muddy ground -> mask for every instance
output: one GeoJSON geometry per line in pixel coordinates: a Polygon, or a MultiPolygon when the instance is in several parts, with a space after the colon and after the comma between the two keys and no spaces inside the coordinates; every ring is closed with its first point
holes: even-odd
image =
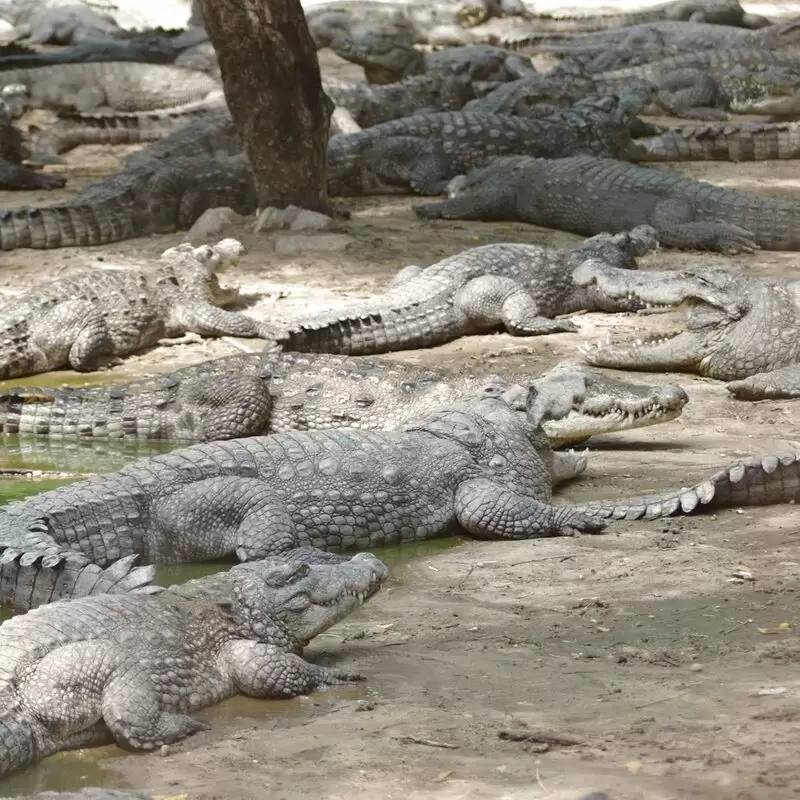
{"type": "MultiPolygon", "coordinates": [[[[386,591],[311,647],[312,657],[364,673],[364,686],[275,704],[239,698],[202,714],[214,727],[163,754],[130,756],[114,748],[60,755],[1,785],[3,793],[101,783],[202,800],[213,798],[538,798],[575,800],[587,792],[605,790],[616,800],[788,798],[799,794],[800,658],[798,587],[800,540],[795,506],[733,510],[670,521],[617,523],[604,536],[511,543],[464,542],[401,555],[386,591]],[[518,726],[544,730],[575,743],[540,747],[499,738],[500,731],[518,726]],[[732,582],[734,571],[745,569],[754,580],[732,582]]],[[[353,241],[345,250],[276,255],[273,236],[234,230],[249,252],[227,278],[253,297],[250,312],[265,318],[375,292],[404,264],[427,264],[476,244],[505,241],[566,245],[579,237],[523,225],[418,221],[408,197],[347,201],[353,218],[340,227],[353,241]]],[[[682,418],[669,424],[593,440],[587,476],[559,493],[566,500],[615,496],[689,484],[743,455],[800,448],[800,402],[733,402],[722,384],[694,377],[630,375],[637,380],[679,380],[692,399],[682,418]]],[[[564,358],[577,358],[580,344],[680,326],[680,314],[643,316],[577,315],[580,332],[525,340],[502,335],[467,338],[433,350],[397,354],[398,359],[500,372],[506,364],[545,368],[564,358]]],[[[73,269],[122,256],[147,262],[186,236],[174,234],[87,250],[3,253],[0,290],[15,292],[73,269]]],[[[678,165],[683,174],[768,195],[795,193],[798,179],[796,163],[678,165]]],[[[731,259],[694,253],[661,252],[645,260],[645,268],[675,268],[703,263],[729,263],[754,274],[794,275],[797,254],[765,252],[731,259]]],[[[237,351],[230,341],[216,341],[153,350],[128,360],[110,376],[122,380],[237,351]]],[[[30,194],[28,203],[67,195],[118,166],[126,150],[95,147],[74,151],[68,159],[69,192],[30,194]]],[[[325,54],[323,64],[341,78],[358,74],[325,54]]],[[[10,442],[4,458],[19,463],[19,446],[10,442]]],[[[8,193],[0,197],[2,207],[23,200],[8,193]]],[[[47,376],[52,385],[77,376],[47,376]]]]}

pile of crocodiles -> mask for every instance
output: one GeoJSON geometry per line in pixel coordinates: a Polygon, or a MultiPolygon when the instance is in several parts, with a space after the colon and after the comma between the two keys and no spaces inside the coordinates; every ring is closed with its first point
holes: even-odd
{"type": "MultiPolygon", "coordinates": [[[[378,592],[389,570],[369,549],[453,535],[503,541],[602,533],[619,520],[654,520],[713,509],[800,502],[800,451],[759,453],[726,465],[688,486],[663,487],[649,495],[566,503],[553,492],[588,469],[587,454],[564,449],[598,436],[670,422],[680,417],[690,397],[679,384],[631,382],[592,368],[694,373],[724,384],[737,400],[800,398],[800,280],[757,275],[709,262],[675,271],[660,269],[658,247],[735,254],[800,249],[800,204],[795,199],[714,186],[649,161],[797,159],[800,150],[800,18],[771,20],[746,12],[736,0],[675,0],[640,11],[580,17],[539,15],[517,0],[326,0],[305,12],[315,44],[363,68],[366,81],[350,84],[323,73],[323,87],[336,106],[328,146],[328,191],[333,196],[425,195],[413,208],[419,220],[514,221],[569,231],[587,238],[564,249],[512,241],[481,245],[399,270],[381,292],[319,313],[250,309],[251,295],[221,284],[219,272],[239,267],[246,250],[237,238],[171,247],[158,258],[76,257],[56,279],[12,284],[0,300],[0,442],[23,441],[29,447],[160,442],[159,451],[112,470],[76,468],[66,485],[0,505],[0,602],[18,613],[0,625],[0,776],[21,769],[57,751],[114,743],[132,750],[158,750],[207,727],[190,714],[238,693],[260,698],[287,698],[360,680],[354,670],[324,668],[302,658],[303,647],[378,592]],[[546,369],[494,366],[494,370],[421,366],[385,356],[494,332],[526,337],[576,334],[575,314],[632,315],[685,307],[686,329],[630,342],[618,334],[546,369]],[[115,366],[134,353],[202,337],[248,339],[249,352],[205,360],[148,377],[93,386],[21,385],[28,376],[67,368],[84,374],[115,366]],[[182,585],[159,586],[157,565],[223,559],[241,563],[182,585]],[[767,122],[735,121],[743,113],[771,117],[767,122]]],[[[252,172],[226,103],[215,54],[196,10],[186,30],[128,30],[113,13],[89,5],[3,0],[0,15],[11,32],[0,50],[0,189],[59,191],[59,201],[0,208],[0,250],[88,247],[190,229],[211,208],[252,214],[258,206],[252,172]],[[126,157],[120,170],[68,195],[70,151],[86,144],[145,145],[126,157]]],[[[145,795],[91,789],[44,798],[118,800],[145,795]]]]}

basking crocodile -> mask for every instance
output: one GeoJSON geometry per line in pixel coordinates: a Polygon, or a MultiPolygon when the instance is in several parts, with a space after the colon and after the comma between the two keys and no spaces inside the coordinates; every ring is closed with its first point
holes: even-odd
{"type": "Polygon", "coordinates": [[[205,74],[169,65],[128,62],[100,62],[96,63],[71,63],[25,69],[0,71],[0,86],[21,84],[27,87],[29,104],[36,107],[85,111],[92,111],[101,106],[108,106],[123,111],[148,110],[171,107],[202,99],[221,88],[217,82],[205,74]]]}
{"type": "Polygon", "coordinates": [[[737,0],[672,0],[639,10],[615,13],[574,16],[535,14],[521,18],[508,20],[509,35],[503,38],[503,42],[512,43],[516,40],[533,38],[551,33],[572,34],[611,30],[649,24],[665,20],[672,20],[752,28],[762,28],[770,23],[764,17],[746,12],[737,0]]]}
{"type": "Polygon", "coordinates": [[[152,795],[137,792],[116,790],[94,787],[87,787],[78,791],[72,792],[61,792],[49,791],[6,798],[6,800],[153,800],[152,795]]]}
{"type": "Polygon", "coordinates": [[[478,25],[491,18],[509,15],[526,15],[526,10],[523,3],[518,0],[438,0],[402,0],[395,2],[368,0],[327,0],[323,2],[304,5],[304,11],[311,31],[320,48],[329,46],[331,34],[365,23],[372,25],[403,27],[408,29],[411,39],[419,43],[428,43],[432,29],[443,26],[462,29],[478,25]]]}
{"type": "MultiPolygon", "coordinates": [[[[219,440],[295,430],[320,430],[338,427],[393,430],[411,419],[457,401],[487,380],[474,373],[421,367],[373,357],[354,358],[325,354],[290,353],[233,356],[212,360],[168,374],[130,384],[92,389],[67,387],[53,390],[0,389],[0,435],[46,436],[55,439],[102,439],[198,441],[219,440]]],[[[576,443],[595,435],[666,422],[679,416],[689,397],[676,385],[647,386],[618,380],[588,370],[568,361],[541,375],[505,370],[505,379],[543,391],[547,385],[567,379],[572,387],[582,380],[582,392],[573,392],[573,405],[566,417],[543,421],[543,427],[554,448],[576,443]]]]}
{"type": "Polygon", "coordinates": [[[792,202],[721,188],[662,170],[609,159],[581,155],[551,160],[515,156],[498,158],[460,180],[455,196],[443,201],[415,207],[416,214],[425,219],[515,220],[591,235],[600,231],[619,231],[644,224],[655,228],[659,243],[670,247],[715,250],[725,252],[751,252],[758,247],[773,250],[800,250],[800,211],[792,202]]]}
{"type": "Polygon", "coordinates": [[[528,116],[540,116],[537,106],[561,107],[592,94],[602,95],[627,90],[636,85],[649,85],[653,87],[651,102],[641,113],[654,114],[668,113],[676,116],[709,119],[725,119],[728,111],[757,112],[757,104],[774,103],[795,88],[800,60],[795,50],[768,50],[756,47],[732,47],[703,51],[696,51],[620,69],[596,72],[591,69],[606,54],[600,53],[595,58],[568,59],[545,75],[531,76],[499,85],[483,97],[468,103],[464,110],[482,110],[497,113],[518,113],[528,116]]]}
{"type": "MultiPolygon", "coordinates": [[[[46,248],[103,244],[153,233],[162,233],[189,228],[206,208],[228,206],[245,215],[256,209],[256,197],[252,173],[232,121],[225,111],[216,110],[129,158],[123,171],[86,187],[73,199],[47,206],[12,209],[0,213],[0,249],[8,250],[21,247],[46,248]]],[[[371,191],[376,183],[384,190],[392,183],[408,186],[407,171],[412,170],[421,174],[413,183],[430,192],[444,187],[443,175],[451,177],[473,162],[483,162],[487,152],[537,152],[558,153],[590,150],[619,153],[630,138],[627,121],[635,106],[627,99],[601,103],[587,102],[547,120],[535,121],[477,115],[442,114],[420,115],[374,127],[368,131],[333,138],[329,147],[329,193],[371,191]],[[398,161],[393,175],[390,156],[398,161]]]]}
{"type": "Polygon", "coordinates": [[[431,52],[418,51],[411,43],[400,40],[391,32],[378,29],[359,30],[358,35],[341,35],[333,38],[330,46],[337,55],[364,68],[367,80],[372,83],[385,84],[399,81],[414,75],[460,75],[472,82],[492,82],[512,80],[537,73],[529,59],[504,49],[486,45],[468,45],[431,52]]]}
{"type": "Polygon", "coordinates": [[[771,48],[775,46],[785,46],[796,40],[798,18],[791,19],[752,30],[735,26],[676,20],[663,20],[642,24],[575,35],[542,34],[534,33],[529,36],[515,37],[514,41],[502,41],[503,46],[516,50],[530,50],[536,52],[554,52],[564,54],[579,52],[617,49],[626,50],[654,44],[667,47],[675,51],[689,52],[735,46],[771,48]]]}
{"type": "Polygon", "coordinates": [[[244,155],[232,157],[180,155],[168,158],[136,158],[121,172],[88,185],[73,198],[48,205],[16,208],[0,211],[0,251],[24,247],[38,249],[105,244],[135,237],[188,229],[207,208],[227,206],[242,214],[252,213],[256,208],[256,197],[250,165],[244,155]]]}
{"type": "Polygon", "coordinates": [[[161,339],[190,331],[207,335],[261,336],[264,332],[262,325],[244,314],[224,310],[217,306],[230,302],[237,293],[220,288],[216,272],[228,264],[236,262],[243,251],[242,244],[228,238],[214,246],[193,247],[186,244],[166,250],[152,270],[123,267],[90,270],[55,280],[13,297],[0,306],[0,378],[18,377],[52,370],[67,365],[81,371],[96,369],[101,361],[154,345],[161,339]]]}
{"type": "Polygon", "coordinates": [[[210,727],[189,715],[239,693],[258,698],[289,698],[362,679],[350,670],[323,667],[304,660],[300,654],[311,640],[348,615],[379,590],[388,573],[385,564],[370,554],[358,554],[348,561],[325,565],[286,562],[274,559],[239,566],[220,579],[215,576],[151,595],[99,596],[54,603],[4,622],[0,634],[0,774],[7,775],[58,751],[115,743],[129,750],[153,750],[210,727]]]}
{"type": "Polygon", "coordinates": [[[208,104],[204,103],[170,111],[119,113],[76,113],[66,112],[59,115],[59,119],[35,138],[29,160],[35,163],[52,163],[61,161],[58,156],[81,145],[98,144],[121,145],[143,143],[162,140],[174,132],[182,129],[198,118],[205,119],[210,113],[208,104]]]}
{"type": "MultiPolygon", "coordinates": [[[[173,109],[150,112],[105,112],[89,114],[62,113],[59,120],[40,135],[34,145],[34,158],[48,162],[57,155],[84,144],[131,144],[160,140],[200,118],[229,118],[223,96],[220,92],[201,101],[173,109]]],[[[423,112],[458,110],[475,97],[475,90],[471,83],[461,76],[431,76],[424,75],[410,78],[401,82],[381,86],[330,80],[323,81],[323,89],[338,107],[347,109],[359,126],[368,127],[390,120],[423,112]]]]}
{"type": "Polygon", "coordinates": [[[464,335],[505,328],[511,334],[526,336],[577,330],[571,321],[554,317],[579,310],[628,311],[639,307],[624,300],[610,302],[602,294],[577,291],[572,279],[573,268],[590,257],[623,268],[636,268],[636,257],[646,254],[658,245],[652,228],[643,226],[621,235],[600,234],[573,248],[561,250],[535,245],[501,243],[471,248],[428,267],[407,266],[396,275],[388,291],[331,315],[328,319],[319,315],[307,321],[293,320],[277,338],[278,344],[287,350],[365,355],[438,345],[464,335]]]}
{"type": "Polygon", "coordinates": [[[666,130],[656,135],[635,140],[633,144],[634,154],[631,160],[652,162],[665,161],[696,161],[707,160],[741,162],[800,158],[800,122],[777,122],[773,123],[713,124],[697,124],[666,130]]]}
{"type": "Polygon", "coordinates": [[[284,555],[318,564],[336,556],[328,552],[424,540],[458,531],[479,539],[516,540],[581,532],[598,533],[604,528],[603,517],[655,517],[684,510],[800,500],[800,452],[749,460],[725,469],[697,486],[651,497],[592,502],[575,507],[551,504],[552,481],[576,476],[586,468],[585,455],[552,452],[539,424],[544,418],[561,416],[572,406],[565,381],[552,393],[494,382],[477,395],[411,423],[399,431],[310,431],[200,444],[134,462],[120,470],[8,504],[0,512],[0,598],[13,603],[31,597],[30,581],[19,578],[34,568],[36,586],[63,598],[118,585],[122,573],[140,589],[148,583],[131,570],[132,557],[138,553],[146,563],[206,560],[234,554],[241,561],[284,555]]]}
{"type": "Polygon", "coordinates": [[[733,381],[800,363],[800,280],[745,275],[722,268],[710,268],[679,272],[667,271],[630,272],[587,261],[574,271],[575,283],[602,291],[611,297],[636,298],[644,302],[666,305],[688,304],[687,330],[674,336],[660,336],[626,347],[602,345],[586,352],[586,360],[593,365],[624,369],[695,372],[718,380],[733,381]]]}
{"type": "Polygon", "coordinates": [[[328,187],[331,194],[341,195],[415,191],[422,194],[441,194],[451,179],[502,154],[522,154],[553,158],[578,153],[589,153],[626,158],[631,151],[630,116],[642,108],[642,101],[628,103],[627,98],[603,104],[593,99],[547,117],[534,119],[469,112],[447,112],[417,115],[384,123],[360,132],[332,137],[328,149],[328,187]]]}

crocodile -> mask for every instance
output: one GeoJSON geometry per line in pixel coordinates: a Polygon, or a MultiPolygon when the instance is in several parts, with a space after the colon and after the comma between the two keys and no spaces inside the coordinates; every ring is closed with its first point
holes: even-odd
{"type": "Polygon", "coordinates": [[[572,406],[569,381],[560,381],[555,391],[541,392],[492,379],[477,393],[393,431],[328,430],[291,432],[193,445],[131,463],[120,469],[0,507],[0,599],[18,605],[31,595],[30,583],[18,580],[34,566],[34,583],[56,587],[58,598],[84,595],[88,584],[97,594],[122,582],[143,591],[149,575],[132,566],[136,554],[143,564],[201,561],[235,555],[240,562],[279,556],[316,563],[341,558],[334,552],[432,539],[461,530],[474,538],[513,539],[602,531],[605,523],[550,504],[552,480],[570,478],[585,469],[586,457],[569,451],[554,454],[540,426],[541,419],[565,415],[572,406]]]}
{"type": "Polygon", "coordinates": [[[0,189],[6,190],[23,189],[53,189],[65,186],[66,180],[63,176],[43,174],[23,166],[21,162],[30,154],[28,148],[23,142],[22,134],[12,123],[12,111],[6,103],[0,100],[0,189]]]}
{"type": "Polygon", "coordinates": [[[215,272],[239,259],[244,247],[236,240],[226,239],[212,247],[207,245],[195,248],[186,243],[166,250],[153,269],[135,269],[129,265],[90,270],[54,280],[12,297],[0,306],[0,329],[3,335],[0,350],[0,378],[5,379],[49,371],[67,365],[80,372],[95,369],[104,361],[154,345],[163,338],[191,332],[208,335],[260,336],[265,332],[262,325],[244,314],[224,310],[218,306],[234,300],[237,293],[221,288],[215,272]]]}
{"type": "Polygon", "coordinates": [[[219,83],[205,74],[170,65],[129,62],[98,62],[94,63],[73,63],[0,71],[0,87],[12,84],[21,84],[28,88],[28,103],[33,107],[85,111],[92,111],[104,105],[122,111],[140,111],[171,107],[202,99],[220,89],[219,83]]]}
{"type": "Polygon", "coordinates": [[[32,151],[27,160],[34,163],[57,163],[61,161],[60,155],[82,145],[97,144],[120,145],[145,143],[159,141],[199,120],[205,121],[209,116],[218,114],[222,99],[212,98],[197,104],[191,104],[174,109],[149,112],[99,112],[93,113],[61,112],[57,121],[36,137],[32,145],[32,151]]]}
{"type": "Polygon", "coordinates": [[[601,231],[618,231],[644,224],[653,226],[660,243],[669,247],[713,250],[732,253],[752,252],[759,247],[772,250],[800,250],[800,220],[794,203],[718,187],[655,168],[629,164],[614,159],[580,155],[551,160],[517,156],[500,157],[460,179],[455,195],[443,201],[415,207],[416,214],[425,219],[515,220],[591,235],[601,231]]]}
{"type": "Polygon", "coordinates": [[[616,13],[569,16],[542,14],[532,14],[525,17],[505,19],[507,31],[505,36],[493,43],[506,43],[553,33],[562,34],[576,34],[612,30],[650,24],[662,21],[683,21],[741,27],[753,29],[765,27],[771,23],[763,16],[746,12],[737,0],[671,0],[639,10],[616,13]]]}
{"type": "MultiPolygon", "coordinates": [[[[188,229],[207,208],[226,206],[241,214],[254,213],[257,203],[251,168],[245,156],[225,157],[221,155],[206,157],[186,154],[163,159],[140,156],[118,173],[88,185],[73,198],[48,205],[0,210],[0,251],[21,248],[48,249],[61,247],[98,245],[156,233],[165,233],[188,229]]],[[[210,147],[214,136],[204,141],[204,146],[210,147]]],[[[230,139],[238,143],[238,138],[231,134],[230,139]]]]}
{"type": "Polygon", "coordinates": [[[749,113],[751,108],[758,113],[756,103],[793,92],[800,60],[797,50],[768,50],[752,47],[733,47],[694,52],[622,69],[594,72],[591,68],[597,59],[568,59],[545,75],[531,76],[496,86],[483,97],[468,103],[464,110],[484,110],[496,113],[518,113],[526,116],[541,115],[538,106],[560,107],[592,94],[603,95],[629,90],[634,86],[654,86],[650,104],[639,113],[652,114],[668,114],[681,117],[709,119],[726,119],[728,111],[749,113]]]}
{"type": "Polygon", "coordinates": [[[363,678],[350,670],[320,666],[301,658],[307,644],[375,595],[388,575],[387,567],[372,554],[358,554],[346,562],[314,565],[271,559],[236,567],[220,580],[217,576],[152,594],[102,595],[49,604],[4,622],[0,634],[0,698],[0,775],[7,775],[58,751],[115,743],[133,751],[155,750],[210,727],[189,715],[237,694],[266,699],[281,699],[353,683],[363,678]]]}
{"type": "MultiPolygon", "coordinates": [[[[421,367],[374,357],[353,358],[339,355],[274,352],[263,354],[241,354],[213,360],[134,383],[96,388],[0,389],[0,435],[96,439],[198,441],[219,440],[295,430],[321,430],[344,427],[366,430],[395,429],[410,419],[458,400],[487,380],[474,372],[421,367]]],[[[586,370],[575,362],[564,362],[540,375],[504,369],[504,379],[543,391],[546,385],[567,379],[571,386],[583,380],[583,392],[573,392],[574,404],[565,418],[543,421],[543,429],[555,448],[575,444],[593,436],[675,420],[689,400],[682,388],[673,384],[653,386],[633,384],[586,370]]]]}
{"type": "Polygon", "coordinates": [[[360,132],[331,137],[328,149],[328,188],[330,194],[343,195],[415,191],[421,194],[442,194],[451,179],[502,154],[522,154],[553,158],[576,153],[588,153],[626,158],[632,149],[631,119],[652,95],[648,92],[633,98],[622,92],[619,97],[592,98],[546,117],[529,119],[508,115],[496,115],[477,112],[445,112],[417,115],[384,123],[360,132]]]}
{"type": "Polygon", "coordinates": [[[174,62],[179,51],[175,48],[170,37],[143,34],[125,41],[110,40],[90,41],[53,51],[45,52],[34,51],[27,53],[10,54],[0,53],[0,71],[11,69],[23,69],[68,63],[81,63],[115,61],[115,62],[128,61],[165,64],[174,62]]]}
{"type": "Polygon", "coordinates": [[[419,51],[413,45],[398,38],[391,31],[369,28],[352,35],[342,34],[333,38],[330,47],[339,57],[363,67],[368,82],[381,84],[396,82],[414,75],[461,75],[472,81],[506,81],[537,73],[528,58],[504,49],[486,45],[469,45],[430,52],[419,51]]]}
{"type": "Polygon", "coordinates": [[[768,115],[778,118],[787,117],[796,117],[800,111],[800,53],[794,61],[771,59],[759,69],[731,74],[725,78],[726,91],[730,97],[729,105],[732,111],[738,113],[768,115]]]}
{"type": "MultiPolygon", "coordinates": [[[[222,92],[208,96],[201,101],[174,108],[148,112],[107,112],[91,113],[61,112],[59,120],[35,139],[31,161],[42,163],[58,162],[57,156],[78,146],[89,144],[133,144],[160,140],[199,119],[225,120],[234,138],[235,132],[222,92]]],[[[421,75],[397,83],[382,85],[357,84],[333,80],[323,80],[323,89],[339,108],[347,109],[360,127],[369,127],[389,120],[424,112],[458,110],[476,96],[473,85],[461,76],[433,76],[421,75]]],[[[235,150],[241,150],[236,139],[235,150]]],[[[146,152],[140,159],[150,158],[146,152]]],[[[331,135],[336,135],[332,124],[331,135]]]]}
{"type": "Polygon", "coordinates": [[[421,44],[428,44],[430,31],[437,27],[469,28],[480,24],[491,18],[509,15],[525,16],[527,12],[523,3],[518,0],[456,0],[452,2],[445,0],[424,0],[393,2],[362,0],[329,0],[304,7],[309,27],[321,47],[327,47],[329,40],[327,30],[346,28],[365,22],[382,25],[404,26],[409,29],[414,41],[421,44]]]}
{"type": "Polygon", "coordinates": [[[577,284],[617,297],[670,306],[687,303],[688,313],[686,330],[675,335],[661,335],[629,346],[601,345],[586,352],[585,358],[591,364],[613,368],[693,372],[722,381],[733,381],[800,363],[800,343],[796,334],[800,328],[800,281],[773,277],[751,276],[718,267],[693,270],[632,272],[613,268],[598,262],[586,261],[575,270],[574,279],[577,284]]]}
{"type": "Polygon", "coordinates": [[[122,29],[111,16],[80,2],[49,2],[45,0],[25,0],[21,2],[5,0],[0,6],[0,17],[15,25],[14,38],[32,44],[56,44],[65,45],[88,41],[94,41],[111,38],[121,33],[122,29]]]}
{"type": "Polygon", "coordinates": [[[777,122],[773,123],[753,123],[697,124],[666,130],[656,135],[634,140],[631,161],[659,162],[664,161],[698,161],[707,160],[741,162],[800,158],[800,122],[777,122]]]}
{"type": "Polygon", "coordinates": [[[606,518],[648,518],[711,508],[793,502],[800,500],[800,453],[769,455],[740,461],[692,487],[645,497],[591,502],[577,506],[552,504],[552,483],[577,476],[586,468],[586,455],[552,451],[540,425],[542,419],[562,416],[572,405],[566,381],[554,393],[508,385],[496,378],[476,395],[410,423],[399,431],[307,431],[199,444],[133,462],[122,469],[13,502],[0,509],[0,598],[13,603],[31,597],[30,583],[19,578],[32,572],[45,597],[56,585],[59,598],[74,597],[118,585],[122,574],[144,592],[148,579],[131,566],[137,554],[145,564],[203,560],[234,554],[241,562],[279,556],[316,564],[339,558],[336,551],[426,540],[458,531],[477,539],[516,540],[604,531],[606,518]]]}
{"type": "Polygon", "coordinates": [[[663,20],[645,24],[574,35],[542,34],[535,33],[500,43],[508,49],[541,52],[554,52],[564,55],[589,51],[609,50],[618,48],[624,51],[653,45],[664,46],[677,51],[689,52],[737,46],[770,48],[776,46],[784,46],[790,41],[796,41],[799,17],[790,19],[753,30],[740,27],[687,21],[663,20]]]}
{"type": "Polygon", "coordinates": [[[609,302],[602,294],[576,291],[571,272],[584,260],[593,257],[622,268],[636,268],[636,257],[646,254],[658,245],[652,228],[644,226],[616,236],[601,234],[575,247],[561,250],[536,245],[503,243],[474,247],[425,268],[414,266],[404,268],[396,276],[386,292],[330,315],[329,320],[320,314],[307,321],[293,320],[276,337],[277,345],[288,350],[366,355],[442,344],[457,337],[502,328],[515,335],[526,336],[577,330],[570,320],[553,318],[582,309],[614,312],[636,310],[639,306],[622,301],[609,302]]]}
{"type": "Polygon", "coordinates": [[[754,374],[742,379],[729,382],[726,387],[733,396],[739,399],[753,400],[770,399],[793,399],[800,398],[800,363],[794,363],[787,366],[761,373],[754,374]]]}

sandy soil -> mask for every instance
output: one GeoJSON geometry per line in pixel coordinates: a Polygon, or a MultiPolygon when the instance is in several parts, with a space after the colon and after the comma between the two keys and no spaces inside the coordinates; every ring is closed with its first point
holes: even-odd
{"type": "MultiPolygon", "coordinates": [[[[313,644],[313,657],[363,672],[364,687],[277,704],[238,698],[202,714],[214,727],[163,754],[129,756],[115,749],[61,755],[0,786],[6,792],[101,783],[205,800],[212,798],[538,798],[576,800],[585,792],[605,790],[616,800],[783,799],[800,793],[797,741],[800,725],[798,574],[800,570],[800,537],[795,506],[735,510],[677,520],[615,524],[606,536],[513,543],[465,543],[416,553],[395,568],[388,588],[360,612],[313,644]],[[546,745],[503,740],[501,730],[528,727],[575,743],[546,745]],[[732,582],[734,571],[751,572],[753,581],[732,582]]],[[[250,312],[265,318],[376,291],[404,264],[427,264],[481,242],[516,241],[565,245],[578,237],[517,224],[423,223],[414,216],[410,198],[376,198],[348,203],[353,219],[340,227],[354,242],[344,251],[277,255],[273,237],[234,230],[250,251],[228,277],[255,298],[250,312]]],[[[593,441],[588,475],[560,493],[565,500],[616,496],[687,484],[744,455],[800,447],[800,404],[788,402],[735,403],[719,383],[690,376],[640,376],[638,380],[679,380],[692,399],[680,421],[593,441]]],[[[396,355],[420,363],[452,363],[492,372],[520,362],[541,369],[577,354],[579,344],[679,326],[679,315],[625,316],[577,315],[580,332],[526,340],[500,335],[465,338],[438,349],[396,355]]],[[[0,291],[18,291],[68,270],[122,256],[146,261],[186,237],[173,235],[121,243],[98,249],[40,252],[24,250],[3,254],[0,291]]],[[[684,174],[772,196],[798,191],[795,163],[679,165],[684,174]]],[[[646,260],[646,268],[675,268],[713,261],[728,263],[755,274],[793,275],[795,253],[766,253],[732,259],[690,253],[662,252],[646,260]]],[[[130,359],[112,374],[120,380],[235,351],[230,342],[157,349],[130,359]]],[[[66,167],[70,192],[117,167],[123,149],[86,148],[73,152],[66,167]]],[[[358,72],[324,56],[323,63],[342,78],[358,72]]],[[[54,199],[57,194],[32,193],[25,202],[54,199]]],[[[0,206],[22,201],[18,195],[5,194],[0,206]]]]}

